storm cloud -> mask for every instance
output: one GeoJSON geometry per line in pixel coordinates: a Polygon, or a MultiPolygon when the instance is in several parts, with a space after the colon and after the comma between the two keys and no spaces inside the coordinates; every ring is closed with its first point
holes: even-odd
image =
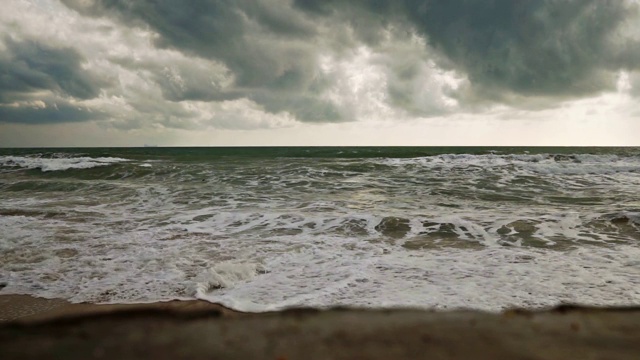
{"type": "Polygon", "coordinates": [[[98,112],[91,111],[83,107],[70,104],[75,99],[85,100],[97,97],[100,90],[99,86],[100,81],[82,69],[82,58],[73,48],[56,48],[34,41],[15,41],[7,36],[4,40],[4,50],[0,52],[0,121],[8,122],[36,123],[53,122],[72,122],[98,118],[98,112]]]}
{"type": "Polygon", "coordinates": [[[97,120],[105,118],[105,114],[98,110],[91,109],[84,106],[70,103],[64,100],[57,99],[53,101],[46,101],[38,100],[9,105],[4,104],[0,105],[0,122],[31,124],[42,124],[59,123],[78,122],[92,120],[97,120]]]}
{"type": "Polygon", "coordinates": [[[188,3],[176,2],[157,2],[149,0],[131,1],[122,0],[106,1],[101,0],[91,1],[63,0],[66,5],[88,16],[116,18],[129,26],[147,26],[159,35],[155,42],[157,47],[177,49],[190,55],[221,62],[229,70],[227,86],[204,79],[200,81],[196,72],[183,67],[181,79],[188,80],[178,89],[167,78],[157,77],[166,98],[171,101],[198,100],[210,101],[248,98],[264,106],[266,110],[273,112],[287,111],[293,113],[302,121],[345,121],[340,110],[318,96],[326,88],[327,82],[318,70],[319,51],[314,43],[316,36],[315,25],[302,14],[290,6],[288,1],[263,1],[199,0],[188,3]]]}
{"type": "Polygon", "coordinates": [[[0,53],[0,66],[3,70],[0,79],[0,99],[16,97],[22,94],[40,90],[50,90],[65,95],[82,99],[89,99],[98,96],[99,89],[94,78],[81,67],[83,59],[73,48],[56,48],[34,41],[15,41],[7,37],[4,42],[6,50],[0,53]]]}
{"type": "MultiPolygon", "coordinates": [[[[406,20],[425,39],[432,50],[442,56],[434,57],[440,66],[453,69],[467,76],[474,93],[465,95],[469,101],[484,98],[498,102],[506,100],[505,93],[527,96],[540,96],[562,98],[586,96],[615,88],[617,75],[620,70],[631,70],[640,68],[640,42],[637,36],[638,4],[630,1],[576,0],[559,1],[549,0],[527,1],[495,0],[485,1],[463,0],[407,0],[395,2],[376,0],[357,2],[363,8],[351,22],[360,22],[362,18],[378,18],[383,14],[387,14],[385,18],[398,21],[406,20]],[[635,22],[636,27],[627,28],[635,22]]],[[[352,11],[353,5],[335,1],[295,0],[296,6],[317,16],[333,16],[340,11],[352,11]]],[[[464,92],[457,95],[463,100],[464,92]]]]}
{"type": "Polygon", "coordinates": [[[372,118],[397,120],[483,112],[499,106],[530,111],[552,109],[567,101],[583,99],[619,90],[621,76],[628,78],[628,95],[640,95],[640,21],[638,1],[626,0],[486,0],[366,0],[351,2],[332,0],[193,0],[188,2],[145,0],[44,0],[36,3],[49,3],[70,18],[66,35],[43,34],[27,14],[25,2],[12,2],[20,15],[0,17],[15,34],[0,39],[5,44],[0,50],[0,122],[38,123],[105,119],[115,128],[128,130],[156,126],[179,129],[241,129],[287,127],[297,122],[320,123],[358,121],[372,118]],[[85,39],[76,43],[73,36],[85,39]],[[256,118],[241,120],[242,115],[256,118]]]}
{"type": "MultiPolygon", "coordinates": [[[[481,1],[443,1],[433,0],[424,2],[407,1],[409,17],[428,38],[431,45],[442,52],[458,67],[469,75],[472,84],[482,87],[503,89],[525,95],[557,95],[580,96],[614,88],[616,76],[615,72],[625,66],[640,67],[640,58],[628,56],[618,45],[630,44],[615,44],[617,32],[630,13],[638,10],[625,1],[582,0],[578,1],[517,1],[503,0],[481,1]]],[[[639,43],[631,44],[638,48],[639,43]]]]}

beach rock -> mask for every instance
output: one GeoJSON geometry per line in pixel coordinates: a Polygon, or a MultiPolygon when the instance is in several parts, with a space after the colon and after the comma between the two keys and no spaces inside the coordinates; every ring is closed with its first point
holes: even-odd
{"type": "Polygon", "coordinates": [[[535,225],[529,222],[522,220],[518,220],[513,222],[512,222],[507,225],[506,226],[513,229],[515,232],[520,233],[533,234],[536,230],[536,229],[535,225]]]}
{"type": "Polygon", "coordinates": [[[630,220],[627,216],[621,216],[611,219],[611,223],[618,225],[627,224],[631,221],[630,220]]]}
{"type": "Polygon", "coordinates": [[[376,230],[386,236],[394,238],[403,238],[411,229],[410,223],[408,219],[401,218],[397,217],[384,217],[378,225],[374,226],[376,230]]]}

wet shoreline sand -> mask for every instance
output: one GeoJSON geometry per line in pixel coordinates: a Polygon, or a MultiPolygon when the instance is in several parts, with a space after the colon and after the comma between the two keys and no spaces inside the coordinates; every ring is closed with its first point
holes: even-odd
{"type": "Polygon", "coordinates": [[[243,314],[220,305],[199,300],[182,301],[178,300],[162,302],[131,304],[107,304],[71,303],[62,299],[48,299],[26,295],[0,295],[0,325],[9,322],[16,322],[25,323],[40,322],[62,318],[76,317],[126,311],[133,311],[150,308],[161,311],[165,310],[179,312],[219,311],[228,316],[235,314],[238,315],[243,314]]]}
{"type": "Polygon", "coordinates": [[[409,309],[295,309],[276,312],[254,314],[240,313],[221,306],[198,300],[126,305],[71,304],[62,300],[49,300],[20,295],[2,295],[0,299],[1,316],[5,321],[12,315],[11,322],[0,323],[0,346],[7,359],[25,359],[51,357],[74,359],[97,358],[136,359],[140,358],[245,359],[524,359],[561,359],[580,358],[637,359],[640,355],[640,307],[618,308],[591,308],[564,306],[544,311],[514,310],[496,314],[473,311],[457,311],[439,312],[409,309]]]}

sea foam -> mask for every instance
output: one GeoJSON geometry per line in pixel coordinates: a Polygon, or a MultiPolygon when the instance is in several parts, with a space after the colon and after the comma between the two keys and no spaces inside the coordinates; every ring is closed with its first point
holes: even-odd
{"type": "Polygon", "coordinates": [[[128,161],[127,159],[112,157],[99,157],[95,158],[89,157],[77,157],[55,158],[16,156],[0,156],[0,167],[16,167],[30,169],[41,169],[42,172],[57,171],[62,171],[72,169],[86,169],[101,166],[105,166],[128,161]]]}
{"type": "Polygon", "coordinates": [[[264,311],[299,306],[412,306],[438,309],[460,307],[495,311],[510,307],[538,308],[568,302],[592,305],[628,305],[640,303],[640,274],[638,241],[640,237],[640,156],[532,154],[440,155],[418,158],[355,158],[347,159],[196,157],[177,157],[178,149],[158,150],[162,156],[148,158],[130,151],[109,149],[88,154],[0,157],[0,282],[8,284],[1,292],[65,298],[73,302],[141,302],[196,297],[247,311],[264,311]],[[69,172],[63,176],[21,169],[61,170],[115,165],[111,170],[69,172]]]}
{"type": "Polygon", "coordinates": [[[230,288],[235,284],[243,281],[247,281],[253,278],[259,271],[257,264],[245,263],[236,263],[228,261],[223,261],[200,274],[195,280],[196,284],[195,292],[197,296],[203,296],[214,290],[222,288],[230,288]]]}

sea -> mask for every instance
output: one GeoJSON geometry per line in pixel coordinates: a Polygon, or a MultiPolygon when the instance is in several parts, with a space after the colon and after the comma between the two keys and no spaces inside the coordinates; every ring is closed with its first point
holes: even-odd
{"type": "Polygon", "coordinates": [[[145,147],[115,148],[0,149],[0,294],[23,294],[91,303],[132,303],[197,298],[253,313],[293,307],[406,307],[438,310],[471,309],[496,312],[514,308],[541,309],[563,304],[603,306],[640,305],[640,148],[408,147],[145,147]]]}

